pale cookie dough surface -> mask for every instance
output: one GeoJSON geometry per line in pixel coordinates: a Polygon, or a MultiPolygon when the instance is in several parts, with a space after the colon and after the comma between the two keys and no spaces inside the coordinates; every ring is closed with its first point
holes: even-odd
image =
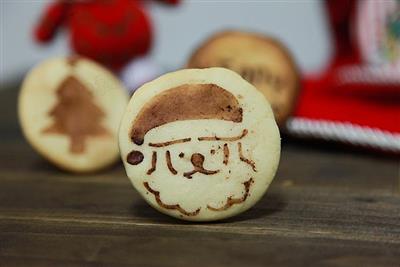
{"type": "Polygon", "coordinates": [[[44,157],[59,167],[63,169],[75,172],[87,172],[99,170],[115,162],[118,158],[119,153],[118,146],[118,128],[128,100],[128,96],[123,86],[113,74],[96,63],[83,58],[53,58],[41,63],[30,71],[23,83],[20,93],[18,107],[20,123],[24,134],[29,143],[44,157]]]}
{"type": "Polygon", "coordinates": [[[233,216],[250,208],[262,197],[273,179],[279,162],[280,152],[280,135],[269,104],[260,92],[234,72],[221,68],[193,69],[182,70],[164,75],[138,89],[130,101],[120,126],[119,141],[121,156],[128,176],[136,189],[149,204],[161,212],[180,219],[196,221],[208,221],[221,219],[233,216]]]}
{"type": "Polygon", "coordinates": [[[299,74],[295,62],[287,49],[278,41],[272,38],[257,34],[237,31],[227,31],[216,34],[202,44],[192,55],[187,64],[188,68],[224,67],[235,71],[261,91],[271,104],[273,110],[278,124],[283,126],[286,120],[290,115],[294,107],[299,88],[299,74]]]}

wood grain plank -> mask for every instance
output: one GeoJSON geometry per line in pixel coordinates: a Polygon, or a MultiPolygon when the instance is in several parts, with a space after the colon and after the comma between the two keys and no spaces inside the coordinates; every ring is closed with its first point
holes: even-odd
{"type": "Polygon", "coordinates": [[[0,236],[2,241],[1,256],[4,261],[11,262],[15,259],[21,257],[27,260],[56,261],[70,261],[86,263],[98,263],[107,266],[118,266],[124,264],[134,264],[140,266],[203,266],[263,266],[267,265],[278,266],[338,266],[342,265],[351,266],[395,266],[400,248],[400,244],[378,244],[368,241],[342,240],[320,237],[293,237],[271,234],[267,232],[262,234],[250,235],[243,233],[225,232],[183,231],[178,228],[164,228],[160,229],[151,225],[134,226],[125,228],[113,227],[103,227],[98,224],[89,225],[65,223],[24,223],[9,221],[10,225],[14,225],[14,231],[10,233],[1,232],[0,236]],[[16,228],[24,228],[29,227],[29,231],[18,232],[16,228]]]}
{"type": "Polygon", "coordinates": [[[216,223],[201,224],[182,222],[163,215],[148,206],[133,189],[120,163],[104,173],[89,175],[73,175],[62,172],[45,161],[33,151],[22,138],[16,119],[16,91],[8,90],[0,92],[0,108],[0,266],[206,266],[398,266],[400,261],[400,211],[399,162],[397,158],[339,149],[305,145],[297,142],[284,141],[280,166],[276,178],[266,196],[252,209],[237,217],[216,223]]]}
{"type": "Polygon", "coordinates": [[[207,228],[207,225],[184,224],[159,213],[148,206],[132,188],[128,181],[124,176],[123,170],[119,169],[112,172],[115,176],[111,178],[105,174],[88,177],[84,180],[73,177],[67,175],[63,177],[43,176],[35,177],[17,176],[2,179],[0,193],[0,219],[29,220],[40,220],[44,223],[55,221],[68,221],[72,223],[103,223],[107,225],[126,225],[147,224],[161,227],[164,223],[171,228],[176,227],[182,230],[188,227],[198,231],[202,229],[215,229],[215,231],[241,232],[258,234],[274,228],[279,235],[302,235],[306,236],[315,234],[340,239],[348,239],[390,242],[400,242],[400,198],[396,195],[379,191],[370,193],[362,192],[349,192],[334,188],[324,189],[317,187],[285,187],[274,183],[267,195],[251,210],[237,217],[207,228]],[[369,233],[376,230],[380,230],[372,235],[369,233]]]}

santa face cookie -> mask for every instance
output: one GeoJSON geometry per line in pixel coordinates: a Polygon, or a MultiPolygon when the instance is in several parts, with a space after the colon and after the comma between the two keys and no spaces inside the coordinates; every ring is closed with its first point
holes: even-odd
{"type": "Polygon", "coordinates": [[[128,101],[128,97],[124,88],[114,75],[96,63],[82,58],[72,57],[70,58],[58,58],[47,60],[31,70],[24,82],[20,93],[18,106],[20,123],[24,134],[31,145],[41,154],[50,161],[63,169],[76,172],[82,172],[95,171],[113,163],[118,159],[118,148],[117,133],[120,121],[128,101]]]}
{"type": "Polygon", "coordinates": [[[128,176],[136,189],[149,204],[161,212],[180,219],[196,221],[210,221],[231,217],[248,209],[260,199],[267,189],[273,178],[278,165],[280,153],[280,135],[270,105],[260,92],[234,72],[221,68],[187,69],[167,74],[139,88],[131,99],[123,118],[119,133],[119,142],[122,159],[128,176]]]}
{"type": "Polygon", "coordinates": [[[287,49],[279,42],[271,38],[255,34],[236,31],[228,31],[217,34],[208,40],[196,50],[189,60],[187,66],[191,68],[224,67],[235,71],[261,91],[271,104],[273,110],[277,121],[280,126],[283,126],[286,120],[290,115],[294,107],[299,88],[299,75],[295,64],[287,49]]]}

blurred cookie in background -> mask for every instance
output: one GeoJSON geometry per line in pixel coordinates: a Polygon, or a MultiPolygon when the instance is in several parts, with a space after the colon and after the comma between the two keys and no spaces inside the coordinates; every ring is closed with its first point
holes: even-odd
{"type": "Polygon", "coordinates": [[[93,61],[78,57],[71,57],[67,58],[53,58],[41,63],[32,69],[25,79],[20,92],[18,107],[20,123],[24,134],[29,143],[45,158],[62,169],[74,172],[87,172],[99,170],[117,161],[119,153],[117,135],[120,120],[124,112],[128,99],[126,91],[120,81],[110,72],[93,61]]]}
{"type": "Polygon", "coordinates": [[[235,71],[261,91],[271,104],[278,124],[282,127],[294,108],[299,89],[299,73],[296,65],[290,53],[284,45],[277,40],[270,37],[258,34],[238,31],[225,31],[216,34],[204,42],[199,48],[194,51],[187,64],[188,68],[224,67],[235,71]]]}

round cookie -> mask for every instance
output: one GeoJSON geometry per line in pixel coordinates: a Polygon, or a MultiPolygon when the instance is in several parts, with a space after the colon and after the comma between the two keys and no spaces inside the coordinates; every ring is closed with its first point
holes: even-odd
{"type": "Polygon", "coordinates": [[[123,86],[113,74],[93,61],[77,57],[50,59],[33,68],[24,80],[20,93],[18,107],[20,123],[24,134],[29,143],[44,157],[62,169],[74,172],[87,172],[99,170],[115,162],[119,156],[117,135],[119,124],[127,104],[128,96],[123,86]]]}
{"type": "Polygon", "coordinates": [[[180,219],[195,221],[213,221],[233,216],[250,208],[263,196],[274,176],[279,162],[280,152],[280,135],[269,103],[256,88],[232,71],[222,68],[210,68],[208,69],[186,69],[164,75],[140,87],[132,97],[122,120],[119,133],[119,142],[121,155],[127,174],[135,188],[150,205],[161,212],[180,219]]]}
{"type": "Polygon", "coordinates": [[[271,104],[273,110],[277,121],[280,126],[284,126],[286,119],[290,116],[295,104],[299,89],[299,74],[294,61],[288,50],[278,41],[272,38],[257,34],[235,31],[226,31],[214,35],[198,48],[192,55],[187,64],[188,68],[224,67],[235,71],[261,91],[271,104]]]}

